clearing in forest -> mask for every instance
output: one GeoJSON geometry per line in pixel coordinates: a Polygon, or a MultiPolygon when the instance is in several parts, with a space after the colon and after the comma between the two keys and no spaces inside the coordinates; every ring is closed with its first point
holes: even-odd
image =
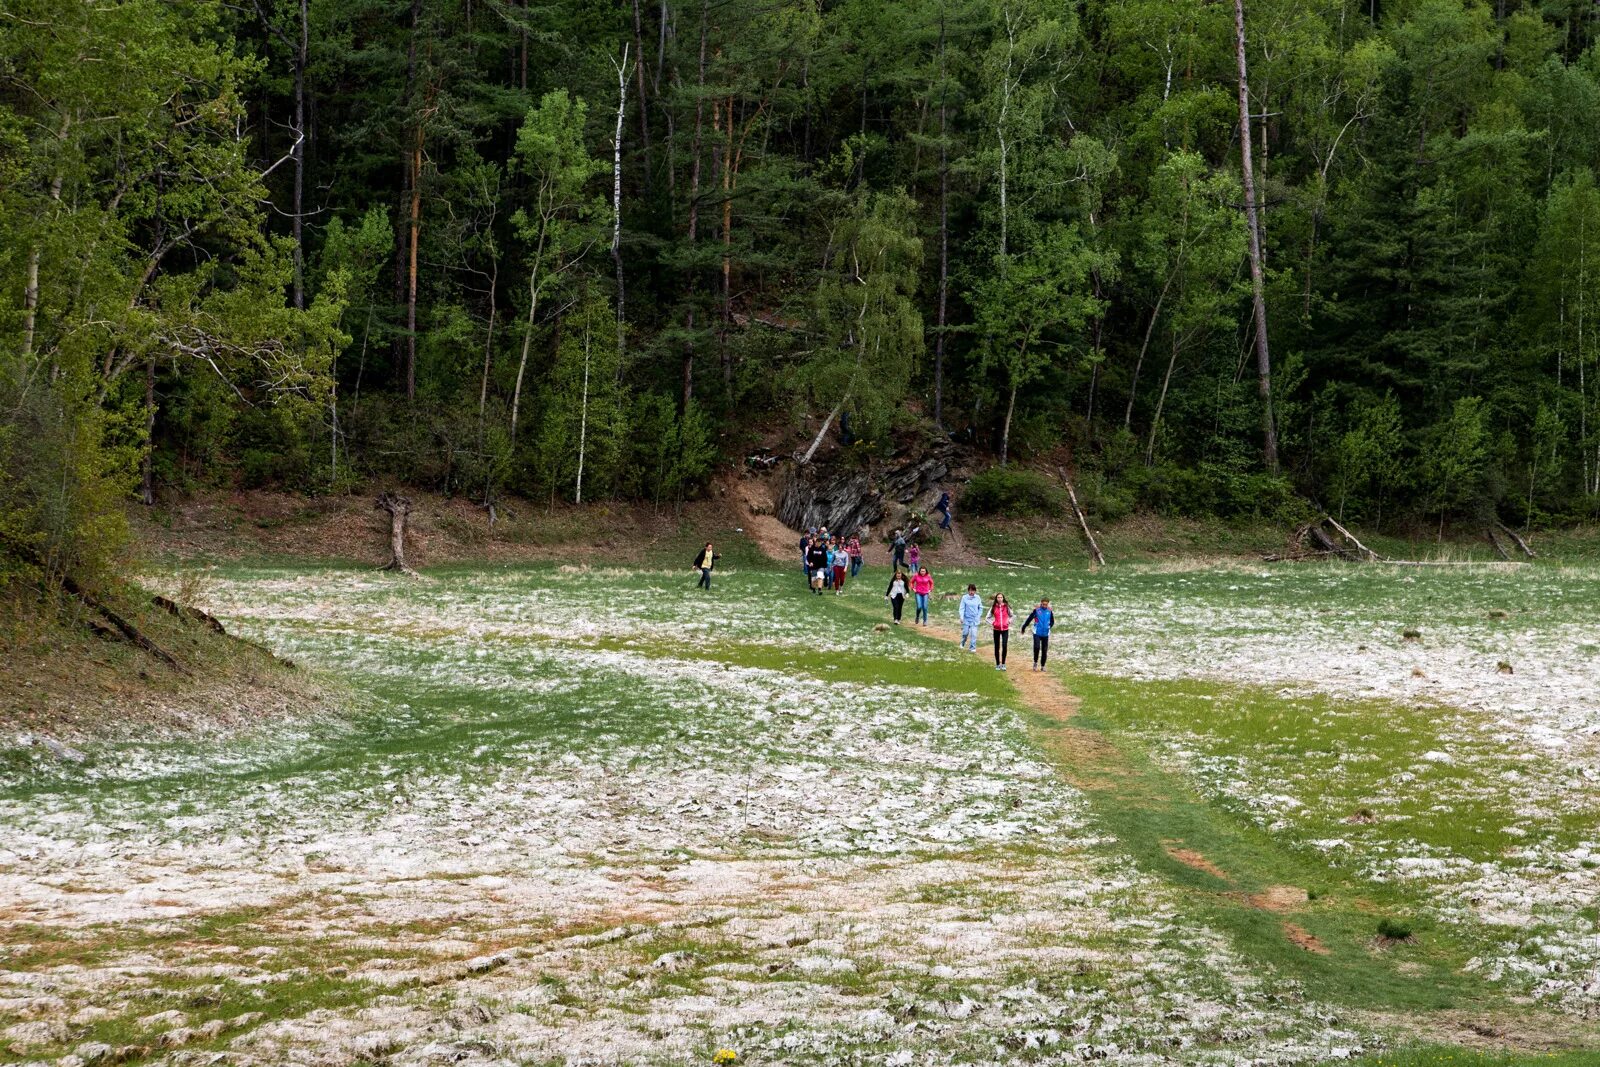
{"type": "Polygon", "coordinates": [[[236,566],[217,573],[205,605],[235,630],[347,681],[356,711],[220,741],[97,745],[84,765],[13,762],[0,801],[1,1046],[12,1060],[176,1062],[196,1049],[238,1062],[695,1063],[729,1047],[750,1063],[1300,1063],[1359,1058],[1405,1042],[1489,1043],[1528,1053],[1592,1047],[1597,1001],[1596,648],[1581,631],[1600,599],[1600,574],[1538,568],[1510,574],[1231,569],[939,573],[940,590],[1001,581],[1016,607],[1047,591],[1059,609],[1051,677],[1028,675],[1026,641],[1013,641],[1010,673],[953,645],[954,602],[936,599],[933,629],[882,628],[882,571],[870,569],[840,597],[809,595],[798,569],[766,565],[720,572],[708,596],[684,569],[446,569],[419,580],[352,570],[236,566]]]}

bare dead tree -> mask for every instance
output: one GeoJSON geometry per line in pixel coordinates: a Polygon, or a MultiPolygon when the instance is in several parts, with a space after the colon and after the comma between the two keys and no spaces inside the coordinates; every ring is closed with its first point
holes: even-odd
{"type": "Polygon", "coordinates": [[[1265,462],[1269,471],[1276,474],[1279,469],[1277,438],[1271,395],[1271,370],[1265,301],[1261,232],[1253,165],[1243,0],[1234,0],[1236,57],[1238,74],[1238,103],[1240,120],[1241,172],[1247,222],[1249,257],[1251,271],[1259,392],[1263,406],[1262,417],[1265,462]]]}
{"type": "Polygon", "coordinates": [[[407,564],[405,553],[405,535],[407,520],[413,510],[413,504],[409,498],[385,491],[376,500],[375,509],[387,511],[391,518],[390,539],[391,559],[380,569],[400,571],[405,574],[415,576],[416,572],[407,564]]]}

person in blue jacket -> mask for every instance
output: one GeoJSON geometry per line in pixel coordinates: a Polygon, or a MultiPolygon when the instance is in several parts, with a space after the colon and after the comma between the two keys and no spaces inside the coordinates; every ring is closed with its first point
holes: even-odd
{"type": "Polygon", "coordinates": [[[975,584],[969,584],[966,594],[960,599],[958,607],[961,626],[961,647],[968,648],[973,652],[977,652],[978,633],[984,613],[984,606],[975,584]]]}
{"type": "Polygon", "coordinates": [[[1042,598],[1038,606],[1029,613],[1020,631],[1025,634],[1031,624],[1034,630],[1033,649],[1033,671],[1043,671],[1047,662],[1050,632],[1053,626],[1053,612],[1048,598],[1042,598]]]}

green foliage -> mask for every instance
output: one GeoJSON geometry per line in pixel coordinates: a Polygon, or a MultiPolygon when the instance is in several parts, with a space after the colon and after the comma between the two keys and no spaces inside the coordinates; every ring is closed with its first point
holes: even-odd
{"type": "Polygon", "coordinates": [[[336,490],[377,476],[490,498],[505,488],[577,496],[576,410],[588,499],[622,494],[666,503],[702,485],[716,449],[734,451],[786,416],[837,436],[850,463],[890,453],[938,409],[942,430],[1007,459],[1070,447],[1097,515],[1151,506],[1173,514],[1279,515],[1296,494],[1356,521],[1388,525],[1585,520],[1600,502],[1600,63],[1596,26],[1570,7],[1430,0],[1364,13],[1270,0],[1246,13],[1249,74],[1284,482],[1263,475],[1243,218],[1231,11],[1159,0],[734,2],[676,12],[662,34],[594,4],[462,5],[458,0],[62,5],[14,0],[0,29],[0,355],[5,375],[4,535],[78,569],[111,568],[118,535],[98,517],[128,493],[256,483],[336,490]],[[590,455],[580,369],[603,362],[590,455]],[[624,101],[613,65],[629,49],[624,101]]]}
{"type": "Polygon", "coordinates": [[[963,510],[977,516],[999,516],[1013,518],[1032,516],[1058,516],[1067,505],[1066,496],[1062,489],[1043,475],[1033,471],[994,467],[978,473],[968,482],[961,501],[963,510]]]}

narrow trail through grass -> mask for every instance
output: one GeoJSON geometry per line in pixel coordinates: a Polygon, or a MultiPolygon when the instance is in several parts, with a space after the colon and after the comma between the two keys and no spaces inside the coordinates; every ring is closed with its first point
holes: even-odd
{"type": "MultiPolygon", "coordinates": [[[[1400,889],[1373,885],[1285,846],[1263,831],[1218,811],[1179,777],[1157,766],[1135,743],[1119,737],[1096,712],[1107,700],[1130,697],[1126,688],[1087,676],[1072,676],[1082,692],[1072,692],[1056,668],[1042,672],[1027,669],[1031,654],[1019,639],[1016,660],[1003,675],[1029,714],[1033,735],[1055,761],[1065,779],[1085,793],[1096,816],[1140,866],[1181,889],[1194,917],[1228,934],[1238,950],[1300,986],[1306,994],[1364,1012],[1376,1026],[1399,1029],[1419,1039],[1543,1054],[1579,1047],[1600,1048],[1593,1035],[1567,1017],[1520,1002],[1464,969],[1475,948],[1460,932],[1432,922],[1402,942],[1377,935],[1379,919],[1395,915],[1410,925],[1412,900],[1400,889]]],[[[940,641],[959,642],[959,632],[941,622],[912,629],[940,641]]],[[[977,657],[988,662],[990,650],[980,643],[977,657]]]]}

